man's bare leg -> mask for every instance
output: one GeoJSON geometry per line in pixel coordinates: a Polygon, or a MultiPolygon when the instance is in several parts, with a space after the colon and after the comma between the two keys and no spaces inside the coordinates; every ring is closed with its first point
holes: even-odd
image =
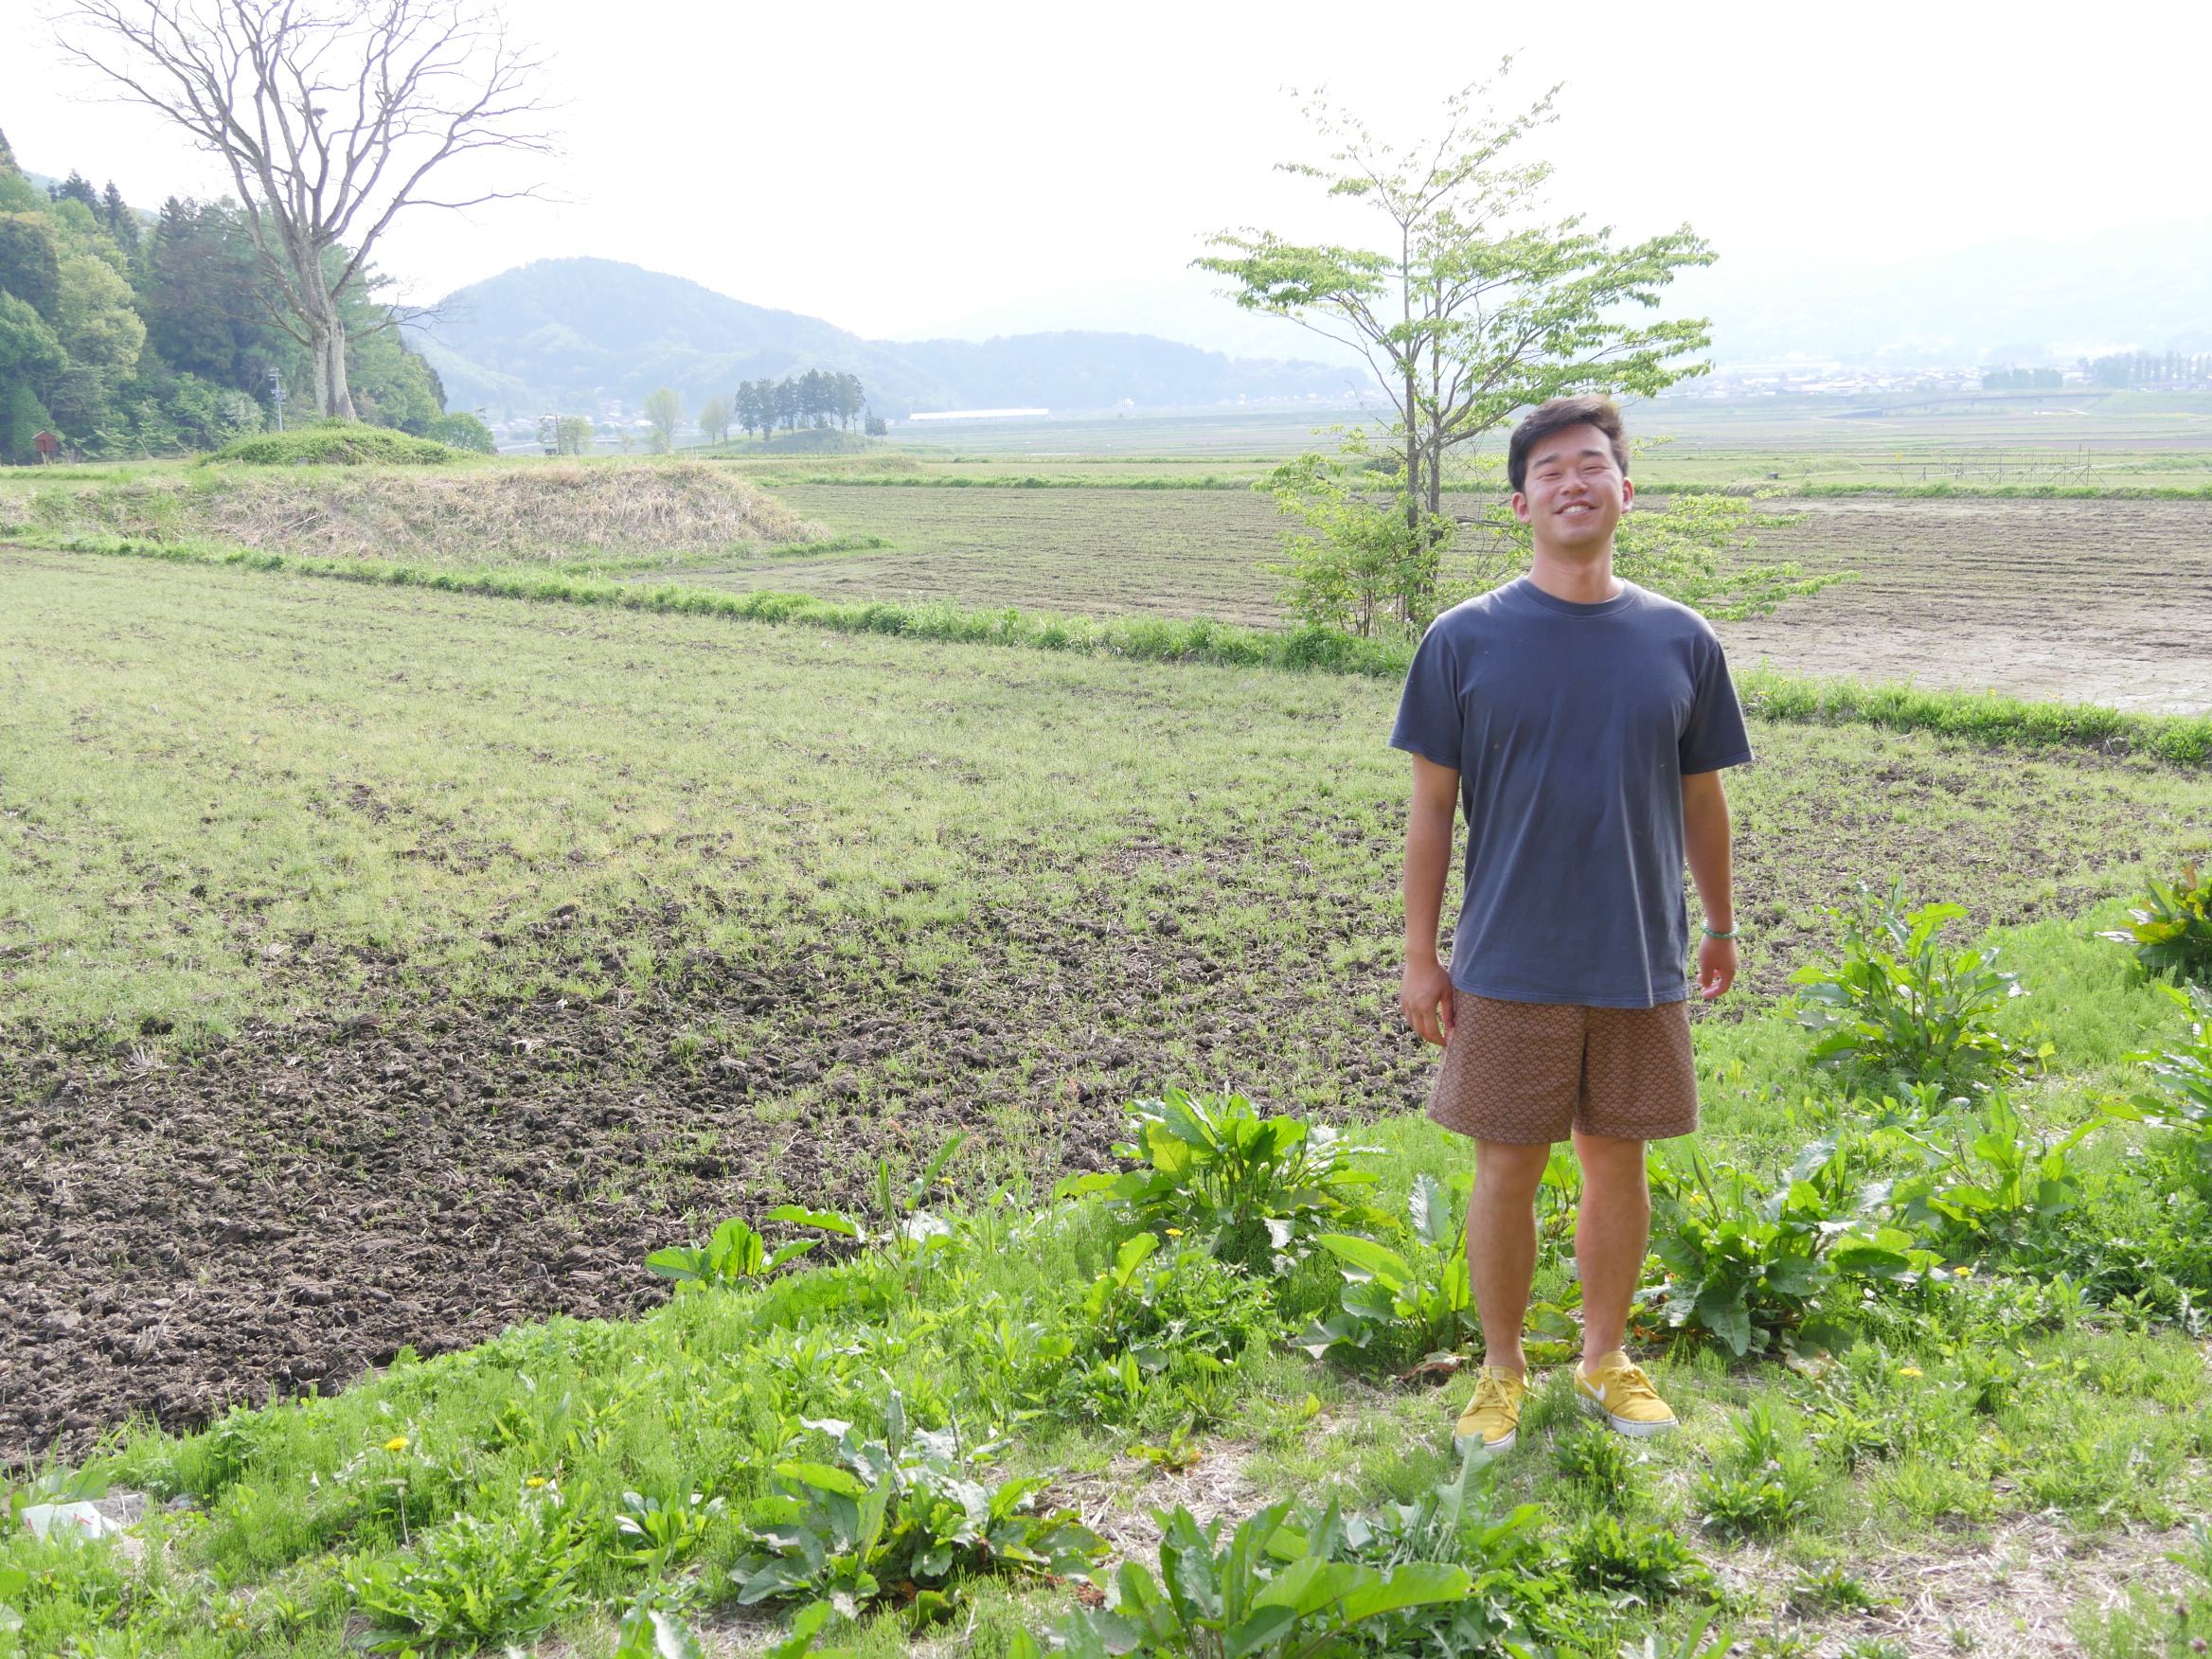
{"type": "Polygon", "coordinates": [[[1550,1154],[1550,1147],[1477,1141],[1477,1172],[1470,1194],[1466,1240],[1469,1273],[1485,1337],[1485,1365],[1526,1373],[1522,1339],[1537,1253],[1534,1200],[1550,1154]]]}
{"type": "Polygon", "coordinates": [[[1584,1176],[1576,1229],[1576,1258],[1581,1294],[1585,1363],[1624,1348],[1628,1316],[1647,1256],[1650,1224],[1645,1142],[1575,1133],[1574,1145],[1584,1176]]]}

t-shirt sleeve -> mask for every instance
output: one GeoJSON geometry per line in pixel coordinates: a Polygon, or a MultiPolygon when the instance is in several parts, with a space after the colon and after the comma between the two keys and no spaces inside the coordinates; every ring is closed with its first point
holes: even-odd
{"type": "Polygon", "coordinates": [[[1456,652],[1441,629],[1432,626],[1424,636],[1409,670],[1389,744],[1455,771],[1461,770],[1463,722],[1456,652]]]}
{"type": "Polygon", "coordinates": [[[1753,757],[1743,718],[1722,648],[1717,639],[1708,639],[1702,652],[1693,705],[1678,743],[1679,770],[1685,776],[1748,763],[1753,757]]]}

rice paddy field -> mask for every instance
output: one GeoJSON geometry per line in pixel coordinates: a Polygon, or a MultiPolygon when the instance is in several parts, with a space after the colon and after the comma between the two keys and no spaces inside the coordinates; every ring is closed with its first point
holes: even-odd
{"type": "MultiPolygon", "coordinates": [[[[1803,674],[1899,680],[2175,713],[2212,710],[2212,501],[1866,495],[1772,502],[1798,522],[1760,533],[1752,557],[1799,562],[1811,572],[1850,572],[1854,578],[1766,618],[1721,625],[1734,658],[1803,674]]],[[[1268,497],[1248,491],[1073,488],[954,489],[822,483],[783,486],[776,493],[797,513],[839,537],[877,539],[886,546],[804,559],[771,558],[718,570],[711,561],[684,572],[687,582],[807,592],[840,600],[936,598],[1105,615],[1139,612],[1259,624],[1281,622],[1269,565],[1279,559],[1284,524],[1268,497]]]]}

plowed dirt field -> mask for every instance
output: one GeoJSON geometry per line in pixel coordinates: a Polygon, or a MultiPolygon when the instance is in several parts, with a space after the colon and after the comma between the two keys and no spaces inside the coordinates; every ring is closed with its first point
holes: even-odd
{"type": "MultiPolygon", "coordinates": [[[[1756,558],[1798,560],[1812,571],[1856,570],[1858,578],[1765,618],[1722,629],[1738,662],[1764,660],[1786,671],[1957,686],[2167,712],[2212,710],[2212,502],[1856,497],[1775,504],[1803,515],[1799,524],[1761,533],[1756,558]]],[[[810,591],[839,598],[935,598],[1096,613],[1143,611],[1264,624],[1280,619],[1275,580],[1260,567],[1277,558],[1284,522],[1267,498],[1245,491],[1170,491],[1103,489],[972,489],[803,486],[781,492],[795,511],[842,534],[879,534],[894,544],[890,551],[770,563],[687,580],[810,591]]]]}

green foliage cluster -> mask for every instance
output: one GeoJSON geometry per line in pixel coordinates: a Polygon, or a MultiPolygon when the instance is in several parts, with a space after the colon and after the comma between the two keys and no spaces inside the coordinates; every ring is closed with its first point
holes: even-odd
{"type": "Polygon", "coordinates": [[[1250,1271],[1281,1275],[1306,1259],[1328,1226],[1388,1224],[1388,1219],[1366,1202],[1376,1177],[1350,1161],[1361,1149],[1346,1145],[1332,1128],[1284,1115],[1265,1117],[1241,1095],[1199,1096],[1172,1088],[1162,1098],[1139,1103],[1132,1112],[1132,1141],[1115,1146],[1116,1154],[1147,1166],[1122,1175],[1093,1174],[1068,1179],[1058,1188],[1061,1196],[1104,1193],[1141,1227],[1189,1238],[1201,1251],[1250,1271]]]}
{"type": "Polygon", "coordinates": [[[1105,1543],[1069,1509],[1037,1514],[1034,1502],[1045,1480],[977,1478],[994,1447],[963,1448],[956,1421],[944,1430],[907,1429],[902,1398],[895,1389],[888,1398],[884,1439],[858,1441],[847,1423],[820,1425],[838,1436],[831,1462],[779,1461],[775,1472],[776,1493],[762,1508],[768,1524],[755,1530],[758,1546],[738,1562],[731,1573],[740,1605],[795,1597],[857,1607],[899,1585],[915,1623],[928,1623],[951,1612],[961,1591],[958,1581],[998,1571],[1061,1576],[1088,1573],[1105,1554],[1105,1543]]]}
{"type": "Polygon", "coordinates": [[[1863,724],[1902,731],[1927,731],[1986,744],[2027,748],[2086,748],[2107,753],[2144,753],[2180,766],[2198,767],[2212,762],[2212,716],[2144,716],[2096,705],[2014,698],[1997,694],[1928,689],[1902,683],[1870,685],[1851,680],[1814,681],[1755,667],[1738,673],[1738,689],[1746,712],[1762,720],[1807,723],[1863,724]]]}
{"type": "Polygon", "coordinates": [[[1736,1444],[1729,1454],[1701,1474],[1694,1495],[1708,1525],[1726,1536],[1773,1537],[1785,1532],[1811,1513],[1822,1477],[1795,1418],[1768,1400],[1755,1402],[1737,1425],[1736,1444]]]}
{"type": "Polygon", "coordinates": [[[407,1559],[348,1562],[343,1575],[348,1591],[373,1626],[370,1650],[396,1652],[420,1644],[474,1647],[489,1643],[532,1640],[584,1608],[574,1586],[586,1548],[555,1493],[496,1519],[463,1514],[422,1535],[407,1559]]]}
{"type": "MultiPolygon", "coordinates": [[[[46,192],[35,187],[9,158],[0,157],[0,463],[33,463],[38,433],[52,432],[65,455],[115,458],[210,450],[260,432],[268,422],[271,373],[296,390],[310,379],[306,348],[272,320],[267,285],[241,212],[234,204],[169,200],[150,224],[110,185],[103,195],[77,176],[46,192]]],[[[442,416],[442,391],[432,369],[401,344],[388,310],[357,284],[339,308],[354,336],[349,355],[357,407],[366,422],[425,436],[442,416]]]]}
{"type": "Polygon", "coordinates": [[[1295,321],[1363,350],[1396,415],[1387,434],[1404,537],[1394,548],[1380,537],[1380,522],[1347,500],[1321,498],[1322,522],[1350,536],[1344,550],[1355,560],[1384,561],[1391,571],[1389,618],[1418,628],[1441,608],[1436,556],[1451,521],[1442,514],[1442,479],[1449,459],[1520,411],[1562,395],[1624,391],[1648,396],[1704,368],[1687,358],[1711,339],[1703,319],[1633,320],[1682,270],[1710,263],[1715,255],[1686,225],[1625,247],[1573,218],[1546,224],[1536,214],[1547,166],[1507,159],[1514,147],[1552,116],[1549,93],[1518,114],[1500,114],[1493,84],[1474,83],[1447,98],[1437,136],[1404,150],[1380,141],[1363,122],[1314,101],[1306,113],[1333,149],[1329,166],[1287,169],[1381,214],[1380,247],[1296,243],[1275,233],[1249,229],[1210,239],[1220,252],[1198,264],[1233,281],[1240,307],[1295,321]]]}
{"type": "Polygon", "coordinates": [[[453,449],[482,455],[496,455],[496,441],[491,430],[477,415],[465,411],[457,411],[438,416],[421,436],[453,449]]]}
{"type": "Polygon", "coordinates": [[[1411,1234],[1403,1252],[1364,1236],[1323,1234],[1318,1240],[1339,1261],[1344,1283],[1339,1314],[1313,1322],[1299,1341],[1317,1358],[1341,1346],[1364,1350],[1382,1339],[1395,1338],[1398,1350],[1410,1356],[1452,1349],[1478,1331],[1465,1253],[1467,1183],[1464,1178],[1447,1186],[1425,1172],[1416,1177],[1407,1204],[1411,1234]]]}
{"type": "Polygon", "coordinates": [[[294,465],[434,465],[464,459],[464,452],[438,441],[361,422],[328,419],[236,439],[199,458],[202,465],[289,466],[294,465]]]}
{"type": "MultiPolygon", "coordinates": [[[[1366,435],[1356,428],[1346,437],[1338,460],[1312,452],[1280,465],[1252,487],[1274,497],[1279,512],[1301,523],[1282,537],[1283,562],[1268,568],[1283,580],[1282,602],[1300,620],[1368,637],[1418,632],[1445,608],[1512,580],[1526,568],[1531,532],[1513,516],[1508,496],[1497,493],[1472,525],[1442,512],[1410,511],[1398,496],[1376,493],[1372,470],[1393,458],[1374,454],[1366,435]]],[[[1733,557],[1751,545],[1754,530],[1795,522],[1763,508],[1764,494],[1747,502],[1716,493],[1672,495],[1663,510],[1635,509],[1623,518],[1615,537],[1614,569],[1622,577],[1724,621],[1768,615],[1789,598],[1811,596],[1846,578],[1840,574],[1808,577],[1796,563],[1747,566],[1733,557]]],[[[1497,463],[1478,463],[1477,472],[1494,483],[1497,463]]]]}
{"type": "MultiPolygon", "coordinates": [[[[2165,1141],[2152,1149],[2153,1183],[2161,1172],[2170,1177],[2167,1210],[2179,1209],[2189,1199],[2200,1211],[2212,1196],[2212,990],[2192,985],[2185,991],[2160,987],[2185,1008],[2189,1020],[2187,1040],[2165,1048],[2136,1052],[2128,1058],[2145,1068],[2155,1087],[2124,1102],[2107,1102],[2107,1114],[2166,1131],[2165,1141]]],[[[2185,1231],[2188,1222],[2175,1216],[2185,1231]]]]}
{"type": "Polygon", "coordinates": [[[2203,869],[2192,863],[2171,883],[2153,878],[2148,891],[2129,912],[2131,927],[2105,933],[2102,937],[2132,946],[2147,972],[2183,981],[2212,984],[2212,865],[2203,869]]]}
{"type": "Polygon", "coordinates": [[[1950,923],[1967,917],[1965,906],[1936,902],[1905,911],[1901,878],[1883,895],[1862,883],[1854,902],[1826,911],[1842,922],[1841,951],[1828,962],[1806,966],[1792,976],[1802,989],[1800,1022],[1820,1034],[1812,1058],[1877,1079],[1956,1089],[1993,1076],[2010,1075],[2040,1057],[2020,1054],[1997,1033],[1990,1019],[2008,999],[2027,994],[2017,974],[1998,970],[1993,947],[1945,945],[1939,937],[1950,923]]]}
{"type": "Polygon", "coordinates": [[[1219,1520],[1202,1527],[1185,1508],[1160,1513],[1159,1575],[1131,1560],[1115,1575],[1113,1611],[1072,1614],[1063,1633],[1070,1659],[1106,1659],[1107,1655],[1196,1656],[1200,1659],[1312,1659],[1344,1648],[1353,1632],[1386,1615],[1461,1603],[1473,1585],[1465,1568],[1441,1562],[1405,1561],[1379,1568],[1347,1557],[1345,1519],[1333,1506],[1304,1530],[1290,1525],[1293,1506],[1278,1503],[1248,1518],[1223,1542],[1219,1520]]]}
{"type": "Polygon", "coordinates": [[[779,429],[788,431],[838,429],[848,431],[866,412],[865,389],[858,376],[839,371],[812,369],[798,376],[787,376],[781,381],[741,381],[724,411],[722,422],[764,437],[779,429]]]}

